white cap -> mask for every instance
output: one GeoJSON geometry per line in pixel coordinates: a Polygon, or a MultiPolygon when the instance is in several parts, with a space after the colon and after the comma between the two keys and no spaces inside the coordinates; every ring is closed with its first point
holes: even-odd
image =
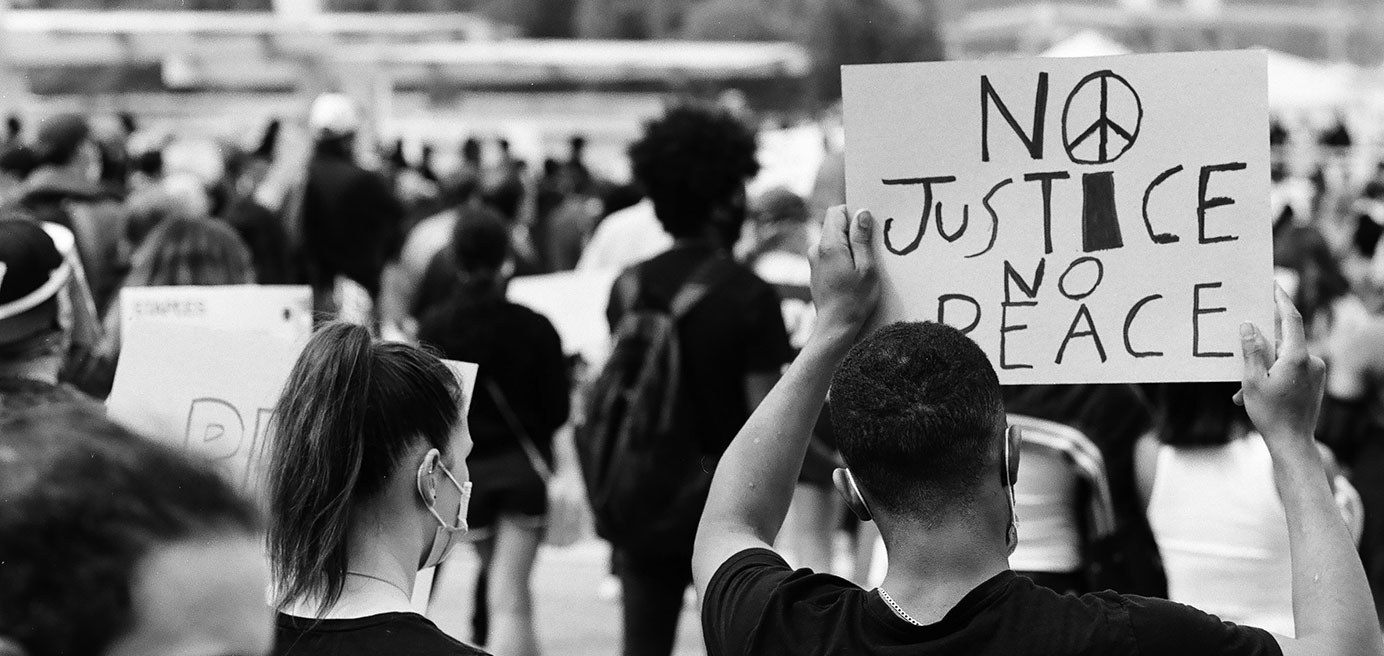
{"type": "Polygon", "coordinates": [[[314,100],[309,116],[309,126],[314,136],[342,136],[355,133],[360,125],[360,117],[355,103],[348,96],[338,93],[324,93],[314,100]]]}

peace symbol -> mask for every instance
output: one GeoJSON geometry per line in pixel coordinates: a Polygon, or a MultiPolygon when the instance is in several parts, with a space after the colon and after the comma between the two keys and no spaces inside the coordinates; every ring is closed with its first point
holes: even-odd
{"type": "MultiPolygon", "coordinates": [[[[1063,110],[1062,124],[1064,148],[1072,162],[1086,164],[1106,164],[1114,161],[1131,148],[1137,139],[1142,122],[1143,110],[1139,95],[1125,79],[1109,70],[1100,70],[1088,75],[1077,84],[1069,95],[1063,110]],[[1071,112],[1074,100],[1080,95],[1089,101],[1091,95],[1098,93],[1097,118],[1088,124],[1073,127],[1071,112]],[[1124,114],[1117,121],[1111,114],[1124,114]],[[1134,111],[1128,111],[1131,103],[1134,111]]],[[[1078,113],[1089,114],[1090,110],[1083,108],[1078,113]]],[[[1096,103],[1082,102],[1087,105],[1096,103]]]]}

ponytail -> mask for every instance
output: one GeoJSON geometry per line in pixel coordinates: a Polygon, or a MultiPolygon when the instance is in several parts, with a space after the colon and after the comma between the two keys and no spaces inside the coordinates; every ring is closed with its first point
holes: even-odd
{"type": "Polygon", "coordinates": [[[323,612],[339,600],[348,566],[347,551],[355,508],[379,495],[407,452],[422,440],[446,453],[459,416],[461,391],[452,373],[437,358],[417,348],[401,344],[375,343],[365,327],[333,323],[316,332],[297,360],[276,407],[268,463],[271,517],[268,533],[268,548],[277,585],[276,605],[281,607],[295,600],[313,599],[323,612]]]}

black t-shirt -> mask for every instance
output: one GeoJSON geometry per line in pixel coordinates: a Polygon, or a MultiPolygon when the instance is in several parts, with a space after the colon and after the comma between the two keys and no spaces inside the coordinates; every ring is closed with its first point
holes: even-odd
{"type": "Polygon", "coordinates": [[[438,347],[447,358],[478,364],[479,370],[468,419],[474,446],[469,459],[482,460],[524,453],[519,438],[490,390],[491,381],[497,386],[531,443],[551,462],[551,439],[555,431],[567,421],[570,408],[569,374],[559,335],[548,319],[530,309],[501,298],[472,299],[457,291],[448,301],[429,310],[419,323],[419,341],[438,347]]]}
{"type": "Polygon", "coordinates": [[[703,606],[703,628],[710,656],[778,654],[996,655],[1090,655],[1189,656],[1194,654],[1282,656],[1274,636],[1261,629],[1234,625],[1190,607],[1164,600],[1122,595],[1109,591],[1080,596],[1060,595],[1008,570],[996,575],[969,592],[939,622],[917,627],[898,617],[875,591],[866,591],[839,577],[792,569],[775,553],[766,549],[746,549],[724,562],[710,581],[703,606]]]}
{"type": "MultiPolygon", "coordinates": [[[[726,258],[715,265],[728,268],[704,298],[683,318],[678,327],[683,375],[679,389],[689,394],[689,415],[698,421],[695,433],[704,440],[702,447],[708,455],[720,456],[749,416],[745,384],[747,375],[759,373],[777,374],[792,357],[792,350],[786,333],[777,292],[747,268],[726,258]]],[[[639,293],[635,308],[667,310],[674,296],[700,265],[715,254],[708,244],[676,247],[636,266],[639,293]]],[[[612,293],[606,314],[613,331],[627,310],[618,293],[612,293]]]]}
{"type": "Polygon", "coordinates": [[[360,618],[319,620],[279,614],[277,618],[276,645],[273,652],[275,656],[486,656],[486,652],[451,638],[424,616],[410,612],[391,612],[360,618]]]}

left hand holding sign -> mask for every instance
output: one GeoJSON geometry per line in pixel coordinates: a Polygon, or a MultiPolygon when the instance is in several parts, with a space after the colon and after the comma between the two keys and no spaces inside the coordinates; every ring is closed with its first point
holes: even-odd
{"type": "Polygon", "coordinates": [[[879,285],[872,244],[873,218],[868,210],[858,210],[853,217],[848,214],[845,206],[834,206],[826,212],[821,239],[810,254],[812,269],[812,296],[818,312],[813,339],[841,339],[850,343],[873,314],[879,297],[879,285]]]}

